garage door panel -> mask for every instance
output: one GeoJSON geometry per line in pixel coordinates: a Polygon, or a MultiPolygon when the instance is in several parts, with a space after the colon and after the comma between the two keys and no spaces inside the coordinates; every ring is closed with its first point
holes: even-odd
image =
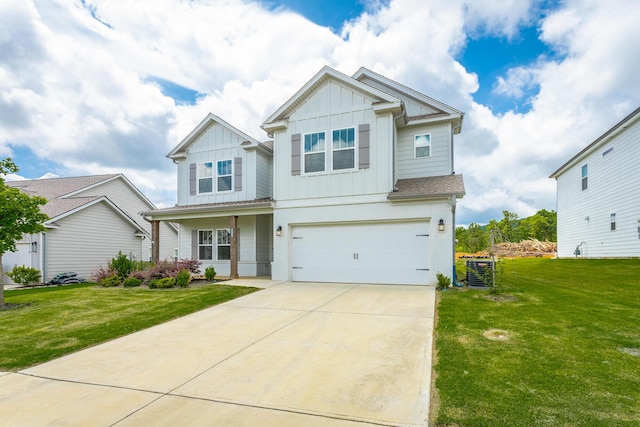
{"type": "Polygon", "coordinates": [[[419,284],[426,284],[428,280],[428,222],[406,222],[408,223],[304,226],[294,228],[292,242],[292,275],[294,281],[419,284]]]}

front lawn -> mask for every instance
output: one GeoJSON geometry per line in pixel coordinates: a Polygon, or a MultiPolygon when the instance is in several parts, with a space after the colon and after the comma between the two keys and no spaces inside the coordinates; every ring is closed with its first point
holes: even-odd
{"type": "MultiPolygon", "coordinates": [[[[440,292],[437,312],[435,382],[432,416],[433,424],[439,426],[640,426],[640,260],[588,260],[518,259],[504,261],[504,293],[513,296],[514,300],[506,298],[497,301],[486,291],[462,289],[440,292]]],[[[464,268],[462,262],[458,267],[463,278],[464,268]]]]}
{"type": "Polygon", "coordinates": [[[150,327],[258,290],[254,288],[223,285],[209,285],[191,288],[160,290],[152,290],[144,288],[107,288],[97,287],[92,283],[58,287],[5,291],[5,299],[8,304],[24,304],[24,306],[0,311],[0,371],[17,370],[47,361],[78,350],[150,327]]]}

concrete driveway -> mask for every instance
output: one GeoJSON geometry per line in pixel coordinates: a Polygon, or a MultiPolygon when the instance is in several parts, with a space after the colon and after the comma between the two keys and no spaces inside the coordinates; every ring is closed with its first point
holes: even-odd
{"type": "Polygon", "coordinates": [[[0,423],[5,426],[51,425],[140,426],[216,425],[225,426],[355,426],[359,425],[426,426],[428,417],[435,293],[434,287],[301,283],[238,280],[234,284],[268,286],[264,290],[101,345],[96,346],[17,373],[0,373],[0,423]]]}

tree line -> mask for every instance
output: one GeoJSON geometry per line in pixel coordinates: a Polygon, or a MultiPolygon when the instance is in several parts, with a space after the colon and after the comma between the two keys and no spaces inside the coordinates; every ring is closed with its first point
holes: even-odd
{"type": "Polygon", "coordinates": [[[468,227],[456,226],[456,251],[473,253],[487,249],[491,245],[490,237],[492,233],[497,242],[520,242],[524,240],[557,241],[557,215],[555,211],[542,209],[532,216],[520,219],[516,213],[503,210],[503,218],[499,220],[492,219],[487,225],[480,225],[472,222],[468,227]]]}

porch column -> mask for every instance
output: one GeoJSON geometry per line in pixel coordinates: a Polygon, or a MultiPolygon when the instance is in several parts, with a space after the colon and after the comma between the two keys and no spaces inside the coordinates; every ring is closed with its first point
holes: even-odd
{"type": "Polygon", "coordinates": [[[158,264],[160,256],[160,221],[156,220],[151,220],[152,236],[151,235],[152,243],[152,261],[158,264]]]}
{"type": "Polygon", "coordinates": [[[239,247],[238,243],[239,239],[238,225],[237,227],[238,216],[230,216],[230,223],[231,234],[230,243],[230,279],[238,279],[238,266],[239,253],[238,249],[239,247]]]}

